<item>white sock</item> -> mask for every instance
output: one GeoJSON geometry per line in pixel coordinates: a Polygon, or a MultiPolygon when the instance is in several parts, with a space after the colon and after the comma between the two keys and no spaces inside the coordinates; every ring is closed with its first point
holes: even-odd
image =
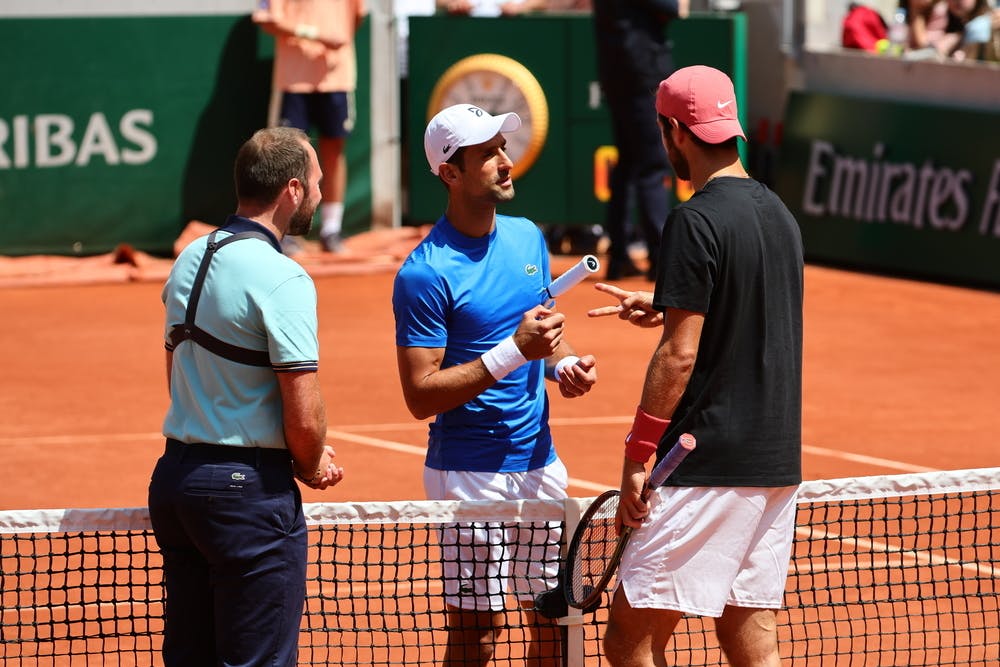
{"type": "Polygon", "coordinates": [[[335,235],[339,235],[341,231],[344,210],[344,206],[343,202],[323,202],[320,207],[322,221],[320,234],[324,237],[335,235]]]}

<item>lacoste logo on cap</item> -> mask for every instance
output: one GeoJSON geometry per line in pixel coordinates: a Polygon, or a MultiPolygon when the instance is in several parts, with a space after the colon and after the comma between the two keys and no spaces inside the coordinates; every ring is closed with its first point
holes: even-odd
{"type": "Polygon", "coordinates": [[[725,102],[719,101],[717,101],[717,107],[718,109],[722,109],[726,107],[733,102],[731,101],[733,100],[729,100],[725,102]]]}

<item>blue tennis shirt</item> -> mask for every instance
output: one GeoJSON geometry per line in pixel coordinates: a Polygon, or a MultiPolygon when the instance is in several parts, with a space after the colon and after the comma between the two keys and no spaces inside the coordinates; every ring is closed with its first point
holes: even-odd
{"type": "MultiPolygon", "coordinates": [[[[497,216],[494,232],[484,238],[470,238],[457,231],[443,216],[423,241],[409,254],[394,280],[393,301],[398,347],[444,348],[442,369],[474,360],[515,331],[525,312],[540,304],[550,279],[549,255],[542,233],[532,222],[524,218],[497,216]]],[[[436,469],[487,472],[521,472],[546,466],[556,459],[548,424],[548,401],[544,386],[544,361],[540,360],[525,363],[468,403],[438,415],[430,427],[426,466],[436,469]]]]}

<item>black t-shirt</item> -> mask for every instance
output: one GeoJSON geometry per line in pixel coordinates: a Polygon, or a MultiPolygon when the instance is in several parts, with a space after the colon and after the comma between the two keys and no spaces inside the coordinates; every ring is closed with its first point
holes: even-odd
{"type": "Polygon", "coordinates": [[[799,227],[786,206],[764,185],[750,178],[721,177],[711,180],[688,201],[674,208],[664,226],[654,301],[656,309],[676,308],[706,314],[693,373],[658,450],[659,459],[684,431],[694,434],[698,445],[666,483],[675,486],[783,486],[801,483],[801,406],[803,251],[799,227]]]}

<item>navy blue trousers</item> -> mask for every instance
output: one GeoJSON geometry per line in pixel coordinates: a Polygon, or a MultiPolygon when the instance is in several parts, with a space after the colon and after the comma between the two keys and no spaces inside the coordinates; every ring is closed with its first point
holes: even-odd
{"type": "Polygon", "coordinates": [[[299,628],[304,605],[307,547],[307,533],[299,490],[293,478],[289,453],[285,450],[249,449],[216,445],[186,444],[168,440],[166,450],[155,466],[149,489],[149,510],[155,538],[162,553],[166,593],[163,656],[165,667],[236,666],[293,667],[296,663],[299,628]]]}

